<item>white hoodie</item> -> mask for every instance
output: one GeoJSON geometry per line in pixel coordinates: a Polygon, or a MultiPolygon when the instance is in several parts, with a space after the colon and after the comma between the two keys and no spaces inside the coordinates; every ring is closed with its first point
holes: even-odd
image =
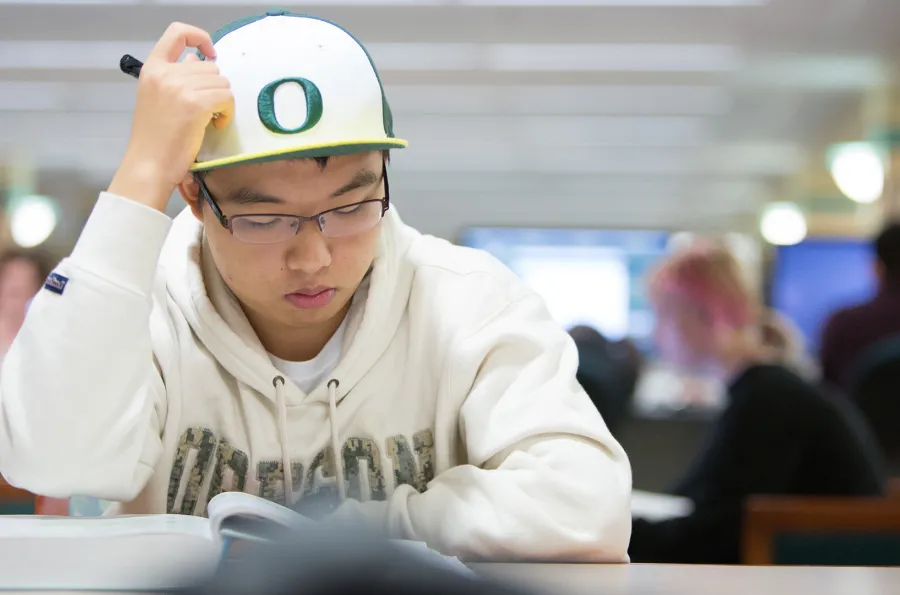
{"type": "Polygon", "coordinates": [[[290,501],[327,490],[346,498],[336,513],[339,518],[358,518],[397,537],[420,540],[443,552],[472,559],[551,559],[625,562],[630,533],[631,472],[627,457],[576,380],[577,353],[569,336],[552,321],[541,299],[490,255],[417,233],[390,211],[383,222],[378,255],[350,310],[344,352],[330,380],[306,395],[276,369],[208,255],[202,225],[187,211],[175,219],[132,201],[102,193],[74,251],[54,271],[65,286],[61,294],[44,289],[36,299],[3,366],[0,388],[0,472],[12,484],[52,498],[84,495],[116,501],[115,512],[205,514],[207,500],[221,491],[242,490],[284,503],[284,461],[290,460],[290,501]]]}

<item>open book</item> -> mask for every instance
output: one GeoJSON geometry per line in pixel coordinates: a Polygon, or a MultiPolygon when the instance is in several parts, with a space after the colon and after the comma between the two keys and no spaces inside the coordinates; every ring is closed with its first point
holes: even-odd
{"type": "Polygon", "coordinates": [[[239,492],[224,492],[211,499],[207,507],[211,534],[218,540],[241,539],[252,541],[265,541],[273,539],[284,533],[285,529],[300,529],[304,525],[314,522],[288,508],[256,496],[239,492]]]}
{"type": "MultiPolygon", "coordinates": [[[[88,590],[141,591],[178,588],[201,580],[215,572],[229,544],[235,540],[250,541],[266,541],[314,522],[287,508],[250,494],[231,492],[217,495],[208,504],[208,518],[179,515],[158,515],[99,517],[0,516],[0,590],[88,590]]],[[[454,564],[462,571],[468,570],[455,559],[442,557],[422,544],[404,543],[420,555],[437,558],[446,564],[454,564]]]]}

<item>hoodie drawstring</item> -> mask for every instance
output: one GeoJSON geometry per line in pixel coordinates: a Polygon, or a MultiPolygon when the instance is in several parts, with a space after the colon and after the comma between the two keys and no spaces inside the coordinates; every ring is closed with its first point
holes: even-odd
{"type": "MultiPolygon", "coordinates": [[[[276,395],[276,406],[278,410],[278,428],[284,474],[284,489],[287,506],[292,506],[294,502],[293,493],[293,479],[288,445],[287,422],[287,409],[284,392],[285,379],[281,376],[277,376],[273,379],[276,395]]],[[[331,444],[334,455],[336,477],[340,501],[343,502],[346,498],[346,492],[344,482],[344,469],[337,423],[336,402],[339,380],[333,379],[328,381],[329,407],[329,413],[331,432],[331,444]]]]}
{"type": "Polygon", "coordinates": [[[331,431],[331,439],[335,462],[335,469],[340,500],[342,502],[346,499],[342,453],[339,447],[340,443],[337,424],[336,401],[336,395],[340,382],[336,379],[330,379],[328,385],[331,431]]]}
{"type": "Polygon", "coordinates": [[[273,381],[275,387],[276,397],[276,406],[278,410],[278,424],[279,440],[281,448],[284,482],[284,487],[285,499],[287,506],[293,506],[293,481],[291,465],[289,454],[287,428],[287,410],[284,393],[284,388],[285,381],[282,376],[276,376],[273,381]]]}

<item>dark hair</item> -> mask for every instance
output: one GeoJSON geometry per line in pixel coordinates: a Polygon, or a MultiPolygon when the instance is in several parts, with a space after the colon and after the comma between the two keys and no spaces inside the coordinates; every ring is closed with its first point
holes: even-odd
{"type": "MultiPolygon", "coordinates": [[[[310,159],[316,162],[320,169],[324,170],[330,158],[331,157],[326,156],[321,157],[305,158],[294,159],[297,161],[304,161],[310,159]]],[[[386,164],[390,162],[390,150],[381,150],[382,156],[386,164]]],[[[202,171],[195,174],[201,179],[205,179],[209,171],[202,171]]]]}
{"type": "Polygon", "coordinates": [[[591,349],[604,354],[621,366],[627,378],[627,383],[632,391],[644,364],[643,355],[633,341],[627,338],[616,341],[611,341],[596,328],[586,325],[577,325],[569,329],[568,333],[579,348],[591,349]]]}
{"type": "Polygon", "coordinates": [[[576,378],[603,417],[610,431],[615,435],[628,413],[628,409],[634,394],[643,363],[639,350],[630,340],[611,341],[595,328],[583,324],[568,330],[578,350],[579,361],[576,378]]]}
{"type": "MultiPolygon", "coordinates": [[[[320,169],[324,169],[327,165],[329,157],[317,157],[311,158],[319,165],[320,169]]],[[[381,150],[382,156],[385,163],[390,163],[390,150],[381,150]]]]}
{"type": "Polygon", "coordinates": [[[586,325],[578,325],[569,329],[568,333],[578,345],[588,345],[598,349],[606,349],[609,344],[609,340],[599,331],[593,327],[586,325]]]}
{"type": "Polygon", "coordinates": [[[25,261],[32,265],[36,271],[38,283],[43,283],[44,279],[48,276],[52,268],[49,263],[49,259],[41,252],[31,249],[12,248],[3,251],[0,255],[0,278],[6,266],[12,262],[20,260],[25,261]]]}
{"type": "Polygon", "coordinates": [[[626,338],[611,344],[611,352],[614,358],[622,364],[622,369],[626,384],[632,394],[635,390],[646,363],[644,356],[638,347],[631,339],[626,338]]]}
{"type": "Polygon", "coordinates": [[[895,280],[900,280],[900,221],[892,221],[887,223],[875,240],[874,247],[877,257],[884,269],[885,275],[888,279],[895,280]]]}

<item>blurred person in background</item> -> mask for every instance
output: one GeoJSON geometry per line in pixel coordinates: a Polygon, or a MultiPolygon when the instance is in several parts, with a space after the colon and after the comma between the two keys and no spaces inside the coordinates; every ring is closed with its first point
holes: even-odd
{"type": "Polygon", "coordinates": [[[875,255],[873,264],[879,292],[873,299],[866,303],[842,309],[832,315],[826,323],[822,335],[820,357],[823,380],[846,390],[850,390],[850,375],[859,357],[870,347],[884,339],[900,334],[900,222],[892,221],[885,226],[873,242],[875,255]]]}
{"type": "Polygon", "coordinates": [[[825,394],[780,363],[781,355],[763,342],[759,330],[761,310],[745,284],[733,255],[725,248],[714,244],[699,246],[669,258],[652,277],[650,295],[657,318],[655,337],[662,358],[683,369],[714,377],[728,388],[727,406],[715,424],[704,448],[674,491],[694,501],[694,510],[688,516],[661,521],[635,519],[629,552],[634,562],[703,563],[739,563],[742,509],[745,498],[755,494],[838,495],[873,496],[883,493],[882,461],[858,412],[845,400],[825,394]]]}
{"type": "Polygon", "coordinates": [[[571,338],[553,321],[541,297],[489,255],[421,234],[401,221],[389,197],[388,151],[407,145],[393,135],[393,120],[378,75],[365,49],[344,28],[314,17],[275,11],[230,24],[215,34],[176,22],[163,34],[140,71],[131,137],[108,191],[102,193],[72,253],[52,274],[11,350],[0,383],[0,469],[11,484],[52,497],[83,495],[117,502],[107,514],[205,514],[207,502],[222,491],[246,491],[335,522],[349,522],[469,559],[553,559],[618,562],[625,560],[630,528],[631,473],[627,457],[576,380],[577,354],[571,338]],[[176,187],[189,207],[173,221],[164,212],[176,187]]]}
{"type": "Polygon", "coordinates": [[[764,309],[760,316],[759,331],[762,344],[772,351],[773,355],[779,363],[795,372],[810,382],[817,383],[821,377],[816,363],[807,350],[802,332],[791,320],[783,316],[774,310],[764,309]]]}
{"type": "Polygon", "coordinates": [[[616,435],[628,412],[643,363],[643,358],[636,346],[630,340],[610,341],[594,327],[579,325],[569,330],[577,348],[579,357],[577,378],[606,422],[611,432],[616,435]]]}
{"type": "Polygon", "coordinates": [[[11,249],[0,255],[0,363],[5,358],[6,354],[19,332],[31,301],[40,289],[49,271],[44,258],[36,252],[16,249],[11,249]]]}

